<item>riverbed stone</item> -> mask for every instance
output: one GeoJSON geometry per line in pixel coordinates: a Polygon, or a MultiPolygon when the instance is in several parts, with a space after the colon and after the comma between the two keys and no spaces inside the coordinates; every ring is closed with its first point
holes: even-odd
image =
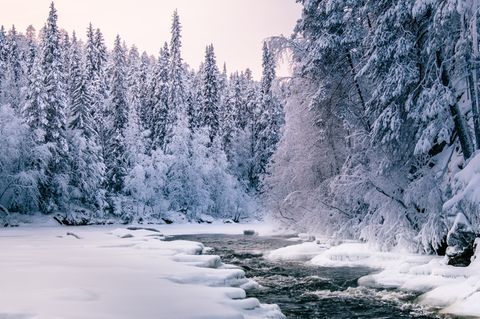
{"type": "Polygon", "coordinates": [[[470,223],[463,213],[457,213],[454,223],[447,236],[447,244],[446,255],[448,258],[448,264],[453,266],[464,267],[468,266],[471,262],[471,259],[474,253],[474,245],[476,237],[477,237],[470,223]]]}

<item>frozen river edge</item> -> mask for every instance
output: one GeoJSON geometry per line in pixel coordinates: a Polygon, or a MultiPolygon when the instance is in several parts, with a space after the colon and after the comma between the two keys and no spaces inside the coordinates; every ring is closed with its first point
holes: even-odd
{"type": "MultiPolygon", "coordinates": [[[[309,264],[321,267],[367,267],[379,270],[359,279],[358,284],[365,287],[397,289],[401,291],[419,293],[416,303],[421,306],[438,308],[441,314],[459,316],[463,318],[480,318],[480,261],[477,257],[468,267],[456,267],[448,265],[445,257],[428,255],[413,254],[400,250],[388,252],[382,252],[367,243],[353,242],[347,242],[331,246],[327,240],[317,239],[316,241],[303,243],[282,248],[273,251],[266,257],[272,260],[283,261],[304,261],[309,264]]],[[[480,251],[477,244],[475,256],[479,256],[480,251]]]]}
{"type": "MultiPolygon", "coordinates": [[[[223,264],[218,256],[201,254],[205,248],[201,243],[190,241],[163,241],[165,235],[196,233],[228,233],[235,234],[243,232],[245,225],[200,225],[156,226],[152,229],[125,227],[36,227],[32,226],[2,229],[0,233],[0,250],[2,254],[0,261],[0,319],[78,319],[82,318],[103,319],[191,318],[228,319],[284,318],[278,306],[261,304],[256,298],[246,298],[245,290],[255,286],[255,282],[246,278],[243,270],[223,264]]],[[[271,231],[267,225],[248,225],[249,229],[262,233],[271,231]]]]}

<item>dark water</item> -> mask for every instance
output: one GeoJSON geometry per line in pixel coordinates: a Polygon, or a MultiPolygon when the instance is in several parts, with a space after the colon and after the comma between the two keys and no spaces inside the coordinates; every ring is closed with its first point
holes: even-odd
{"type": "Polygon", "coordinates": [[[389,289],[376,289],[361,287],[357,285],[358,278],[376,271],[370,268],[356,267],[335,268],[312,266],[299,262],[275,262],[267,260],[262,257],[263,253],[282,247],[296,244],[281,237],[266,237],[235,235],[210,235],[196,235],[174,236],[168,240],[181,239],[202,242],[205,246],[213,248],[209,253],[221,256],[223,262],[241,267],[245,270],[247,277],[251,278],[258,282],[263,288],[247,291],[248,297],[256,297],[263,303],[270,303],[279,305],[282,311],[289,319],[340,318],[418,318],[422,319],[433,318],[453,318],[445,315],[439,315],[436,309],[422,307],[415,304],[416,294],[389,289]]]}

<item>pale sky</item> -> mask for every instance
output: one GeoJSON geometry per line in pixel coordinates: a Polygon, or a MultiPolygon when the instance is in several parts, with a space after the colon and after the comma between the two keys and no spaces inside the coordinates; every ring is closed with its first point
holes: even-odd
{"type": "MultiPolygon", "coordinates": [[[[56,0],[55,4],[59,17],[59,26],[71,33],[74,29],[83,40],[89,22],[101,29],[106,39],[108,47],[111,48],[115,35],[119,34],[128,45],[135,44],[138,48],[156,56],[164,41],[169,41],[172,11],[178,9],[183,28],[183,57],[190,66],[197,68],[204,56],[205,46],[210,43],[214,44],[220,68],[226,61],[228,71],[242,70],[250,66],[256,79],[261,76],[261,51],[262,41],[269,36],[282,34],[289,37],[292,32],[296,21],[300,16],[300,6],[293,0],[56,0]]],[[[22,33],[30,23],[38,30],[44,25],[51,0],[0,0],[0,23],[8,29],[13,23],[22,33]]],[[[286,71],[280,71],[280,75],[286,71]]]]}

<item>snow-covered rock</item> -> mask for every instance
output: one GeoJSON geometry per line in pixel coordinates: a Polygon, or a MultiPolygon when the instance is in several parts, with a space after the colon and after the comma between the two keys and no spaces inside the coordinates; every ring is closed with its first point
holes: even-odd
{"type": "Polygon", "coordinates": [[[215,220],[215,218],[210,215],[206,214],[200,214],[197,218],[198,222],[203,223],[207,223],[209,224],[214,222],[215,220]]]}
{"type": "Polygon", "coordinates": [[[169,211],[165,213],[164,212],[162,219],[166,224],[184,224],[188,222],[188,219],[185,214],[181,212],[169,211]]]}
{"type": "Polygon", "coordinates": [[[476,236],[472,226],[463,213],[457,213],[454,223],[447,236],[447,246],[446,255],[449,257],[448,264],[454,266],[467,266],[470,264],[474,251],[474,244],[476,236]]]}
{"type": "Polygon", "coordinates": [[[295,260],[300,261],[309,260],[323,252],[327,249],[327,246],[313,242],[306,242],[301,244],[289,246],[277,249],[269,253],[266,258],[273,260],[295,260]]]}

